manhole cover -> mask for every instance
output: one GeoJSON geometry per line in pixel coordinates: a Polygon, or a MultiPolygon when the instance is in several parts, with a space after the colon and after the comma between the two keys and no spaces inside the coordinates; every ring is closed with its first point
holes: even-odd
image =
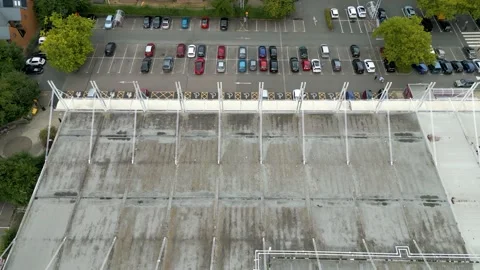
{"type": "Polygon", "coordinates": [[[27,137],[21,136],[22,137],[17,137],[12,139],[6,143],[4,147],[3,152],[6,157],[9,157],[17,153],[22,152],[28,152],[32,147],[32,143],[31,139],[27,137]]]}

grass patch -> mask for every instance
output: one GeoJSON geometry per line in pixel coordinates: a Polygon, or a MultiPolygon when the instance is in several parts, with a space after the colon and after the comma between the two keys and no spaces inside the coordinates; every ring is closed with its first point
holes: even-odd
{"type": "Polygon", "coordinates": [[[329,30],[332,31],[333,31],[334,28],[332,20],[330,13],[330,9],[329,8],[325,8],[324,12],[325,18],[326,23],[329,30]]]}

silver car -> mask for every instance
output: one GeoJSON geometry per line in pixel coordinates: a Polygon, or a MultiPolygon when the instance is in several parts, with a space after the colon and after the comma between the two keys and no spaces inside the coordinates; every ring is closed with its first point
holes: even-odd
{"type": "Polygon", "coordinates": [[[108,15],[105,22],[104,27],[106,29],[112,29],[113,27],[113,15],[108,15]]]}
{"type": "Polygon", "coordinates": [[[239,46],[238,57],[240,59],[245,59],[247,55],[247,51],[246,47],[242,46],[240,48],[239,46]]]}
{"type": "Polygon", "coordinates": [[[218,60],[217,63],[217,72],[220,73],[224,73],[226,69],[225,65],[225,61],[223,60],[218,60]]]}
{"type": "Polygon", "coordinates": [[[249,70],[252,71],[256,71],[257,69],[257,61],[254,59],[250,59],[249,62],[249,70]]]}

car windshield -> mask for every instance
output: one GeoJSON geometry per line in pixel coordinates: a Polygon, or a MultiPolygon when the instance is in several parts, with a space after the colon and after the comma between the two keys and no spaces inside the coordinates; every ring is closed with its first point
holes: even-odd
{"type": "Polygon", "coordinates": [[[169,59],[165,59],[163,65],[165,67],[169,67],[170,65],[170,60],[169,59]]]}
{"type": "Polygon", "coordinates": [[[202,19],[202,24],[206,24],[207,23],[207,19],[202,19]]]}
{"type": "Polygon", "coordinates": [[[148,53],[150,53],[152,50],[152,45],[151,47],[150,45],[146,47],[145,51],[148,53]]]}
{"type": "Polygon", "coordinates": [[[221,68],[224,66],[224,62],[218,62],[218,67],[221,68]]]}
{"type": "Polygon", "coordinates": [[[147,18],[144,18],[144,23],[149,23],[149,18],[145,17],[147,18]]]}

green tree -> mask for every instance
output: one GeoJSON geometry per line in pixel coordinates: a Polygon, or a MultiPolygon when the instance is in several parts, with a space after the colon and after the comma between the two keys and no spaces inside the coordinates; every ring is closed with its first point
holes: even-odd
{"type": "Polygon", "coordinates": [[[214,9],[215,15],[220,16],[226,16],[224,17],[232,16],[234,12],[234,10],[232,0],[213,0],[212,2],[211,0],[211,5],[214,9]]]}
{"type": "Polygon", "coordinates": [[[87,11],[90,7],[92,3],[88,0],[35,0],[34,7],[37,15],[37,19],[42,23],[46,23],[45,18],[51,16],[51,14],[56,13],[61,14],[61,16],[65,17],[76,12],[82,12],[87,11]]]}
{"type": "Polygon", "coordinates": [[[272,17],[273,18],[282,18],[294,12],[295,10],[294,0],[264,0],[264,8],[268,15],[272,17]]]}
{"type": "Polygon", "coordinates": [[[474,19],[479,19],[480,17],[480,0],[468,0],[468,9],[474,19]]]}
{"type": "Polygon", "coordinates": [[[417,6],[423,10],[425,10],[425,17],[431,17],[436,15],[439,16],[443,16],[447,19],[452,19],[458,14],[463,14],[468,12],[472,0],[434,0],[436,1],[428,0],[417,0],[417,6]]]}
{"type": "Polygon", "coordinates": [[[2,63],[0,66],[0,74],[1,74],[15,70],[20,70],[24,67],[25,63],[25,59],[24,57],[22,48],[14,43],[9,43],[1,39],[0,44],[0,63],[2,63]]]}
{"type": "MultiPolygon", "coordinates": [[[[48,132],[48,127],[47,127],[43,129],[39,132],[39,138],[43,146],[45,147],[47,142],[48,132]]],[[[51,126],[50,129],[50,139],[52,139],[53,140],[56,136],[57,132],[57,128],[55,126],[51,126]]]]}
{"type": "Polygon", "coordinates": [[[33,99],[37,98],[40,92],[38,83],[23,73],[18,71],[11,71],[0,76],[0,126],[4,125],[17,119],[29,113],[32,107],[33,99]]]}
{"type": "Polygon", "coordinates": [[[85,62],[88,55],[94,51],[92,43],[90,39],[92,35],[92,30],[95,23],[93,20],[72,14],[66,18],[62,18],[60,14],[54,13],[51,17],[47,18],[52,24],[53,28],[46,33],[41,33],[46,36],[46,40],[39,48],[48,55],[49,63],[51,66],[65,73],[70,73],[79,69],[85,62]]]}
{"type": "Polygon", "coordinates": [[[44,162],[43,155],[39,157],[35,157],[27,153],[20,153],[9,158],[0,160],[0,199],[9,202],[13,204],[22,206],[27,205],[33,191],[44,162]]]}
{"type": "Polygon", "coordinates": [[[18,229],[18,227],[12,227],[8,229],[7,229],[1,237],[0,253],[3,253],[14,239],[15,239],[18,229]]]}
{"type": "Polygon", "coordinates": [[[401,71],[408,70],[413,63],[417,64],[421,62],[428,64],[432,63],[435,59],[435,55],[431,53],[431,34],[423,30],[423,26],[421,26],[421,18],[419,17],[408,18],[404,17],[392,17],[380,24],[380,25],[373,33],[374,37],[383,36],[385,46],[384,55],[389,61],[395,61],[396,64],[401,71]]]}

